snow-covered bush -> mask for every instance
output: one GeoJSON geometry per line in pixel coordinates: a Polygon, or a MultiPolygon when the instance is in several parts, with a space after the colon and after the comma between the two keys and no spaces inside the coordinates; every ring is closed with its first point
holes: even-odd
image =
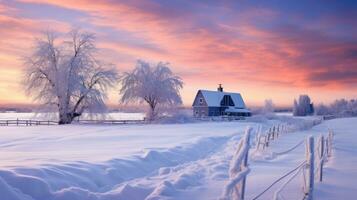
{"type": "Polygon", "coordinates": [[[165,105],[174,106],[182,104],[181,97],[179,91],[183,87],[183,83],[180,77],[174,74],[169,67],[168,63],[159,62],[156,66],[152,66],[147,62],[139,60],[136,66],[133,71],[124,73],[120,80],[122,84],[120,91],[121,96],[121,102],[125,103],[134,102],[144,102],[148,103],[150,108],[146,119],[152,120],[156,119],[158,115],[157,108],[159,106],[165,105]]]}
{"type": "Polygon", "coordinates": [[[36,40],[34,48],[28,58],[26,58],[24,65],[25,70],[24,83],[27,94],[33,96],[36,101],[42,103],[42,108],[49,109],[56,109],[58,114],[59,124],[67,124],[72,122],[75,117],[81,116],[83,112],[96,113],[104,112],[106,107],[104,101],[106,97],[106,92],[108,88],[114,86],[117,79],[117,74],[112,65],[105,64],[98,59],[97,49],[95,45],[95,38],[93,34],[85,32],[76,29],[69,32],[65,40],[60,43],[54,32],[47,32],[44,37],[36,40]]]}
{"type": "Polygon", "coordinates": [[[312,104],[309,96],[307,95],[301,95],[299,96],[299,100],[297,103],[296,99],[294,100],[293,111],[293,115],[296,116],[301,116],[312,115],[314,112],[313,104],[312,104]]]}

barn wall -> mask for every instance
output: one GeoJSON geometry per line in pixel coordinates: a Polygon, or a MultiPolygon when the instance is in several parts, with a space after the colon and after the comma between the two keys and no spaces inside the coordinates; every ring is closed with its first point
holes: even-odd
{"type": "Polygon", "coordinates": [[[221,107],[209,107],[208,112],[210,117],[211,116],[220,116],[221,114],[221,107]]]}
{"type": "Polygon", "coordinates": [[[208,107],[201,106],[203,107],[193,107],[193,116],[196,117],[204,117],[208,116],[209,111],[208,107]]]}
{"type": "Polygon", "coordinates": [[[201,92],[200,90],[197,94],[195,99],[193,103],[193,106],[207,106],[207,104],[204,97],[201,92]],[[200,101],[201,97],[203,100],[203,101],[201,104],[200,101]]]}

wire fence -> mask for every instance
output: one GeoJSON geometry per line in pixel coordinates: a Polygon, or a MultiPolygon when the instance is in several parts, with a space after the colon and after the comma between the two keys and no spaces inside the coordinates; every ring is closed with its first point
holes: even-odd
{"type": "Polygon", "coordinates": [[[248,127],[243,137],[239,142],[237,150],[232,159],[230,164],[229,171],[229,182],[225,185],[223,193],[219,200],[235,200],[244,199],[245,188],[246,182],[246,177],[250,171],[248,164],[248,159],[250,144],[250,136],[252,129],[248,127]]]}
{"type": "MultiPolygon", "coordinates": [[[[324,164],[332,154],[333,133],[330,129],[327,136],[320,135],[318,138],[316,148],[315,147],[315,141],[313,136],[309,136],[305,139],[300,141],[295,145],[283,151],[272,153],[275,155],[282,155],[287,154],[298,148],[305,142],[305,160],[297,165],[295,168],[285,173],[269,185],[261,192],[252,198],[252,200],[258,200],[275,186],[284,181],[273,194],[273,200],[284,200],[282,193],[287,186],[301,174],[302,180],[302,195],[303,199],[312,200],[315,180],[322,181],[323,179],[323,170],[324,164]]],[[[229,176],[230,178],[224,189],[223,195],[218,200],[244,200],[244,197],[246,185],[246,179],[250,171],[248,163],[249,147],[250,144],[251,128],[247,128],[244,136],[240,141],[236,152],[230,164],[229,176]]],[[[286,124],[272,127],[264,136],[260,134],[256,134],[255,143],[255,150],[264,149],[268,147],[270,141],[278,138],[281,134],[293,131],[293,129],[286,124]]],[[[258,127],[258,133],[261,133],[262,127],[258,127]]]]}

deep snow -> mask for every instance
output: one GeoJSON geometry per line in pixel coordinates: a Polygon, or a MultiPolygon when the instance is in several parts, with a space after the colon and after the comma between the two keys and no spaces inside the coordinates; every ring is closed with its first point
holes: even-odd
{"type": "MultiPolygon", "coordinates": [[[[119,126],[97,125],[40,126],[36,127],[0,127],[0,149],[2,153],[0,164],[0,189],[1,199],[8,200],[32,200],[121,199],[129,200],[144,199],[216,199],[221,195],[224,185],[228,180],[228,166],[240,138],[247,125],[257,128],[261,124],[265,130],[271,125],[278,123],[277,119],[273,120],[253,119],[249,122],[212,122],[172,125],[135,125],[119,126]]],[[[335,129],[336,139],[334,157],[327,163],[324,182],[316,185],[315,196],[319,199],[335,199],[343,195],[350,197],[357,188],[351,184],[356,178],[356,159],[350,158],[356,155],[356,136],[352,135],[357,128],[357,118],[329,120],[309,130],[300,131],[284,135],[274,142],[267,150],[256,152],[251,148],[250,152],[249,165],[252,170],[247,179],[247,199],[251,199],[277,178],[297,165],[304,159],[304,145],[286,155],[278,156],[271,156],[271,152],[278,152],[289,148],[309,135],[327,134],[328,127],[335,129]],[[335,192],[329,188],[342,188],[344,193],[335,192]],[[340,167],[337,163],[342,163],[340,167]]],[[[288,199],[301,199],[301,179],[296,179],[281,194],[288,199]]],[[[280,118],[285,122],[301,124],[312,119],[308,118],[291,119],[280,118]]],[[[260,199],[270,199],[278,186],[269,191],[260,199]]]]}

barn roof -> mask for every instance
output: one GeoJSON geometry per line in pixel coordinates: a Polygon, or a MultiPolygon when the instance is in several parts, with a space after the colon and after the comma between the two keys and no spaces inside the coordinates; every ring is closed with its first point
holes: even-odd
{"type": "Polygon", "coordinates": [[[202,94],[203,95],[208,106],[216,107],[220,107],[221,106],[220,103],[224,96],[225,95],[230,95],[233,101],[236,108],[245,108],[245,104],[240,94],[240,93],[223,92],[217,91],[199,90],[202,94]]]}

